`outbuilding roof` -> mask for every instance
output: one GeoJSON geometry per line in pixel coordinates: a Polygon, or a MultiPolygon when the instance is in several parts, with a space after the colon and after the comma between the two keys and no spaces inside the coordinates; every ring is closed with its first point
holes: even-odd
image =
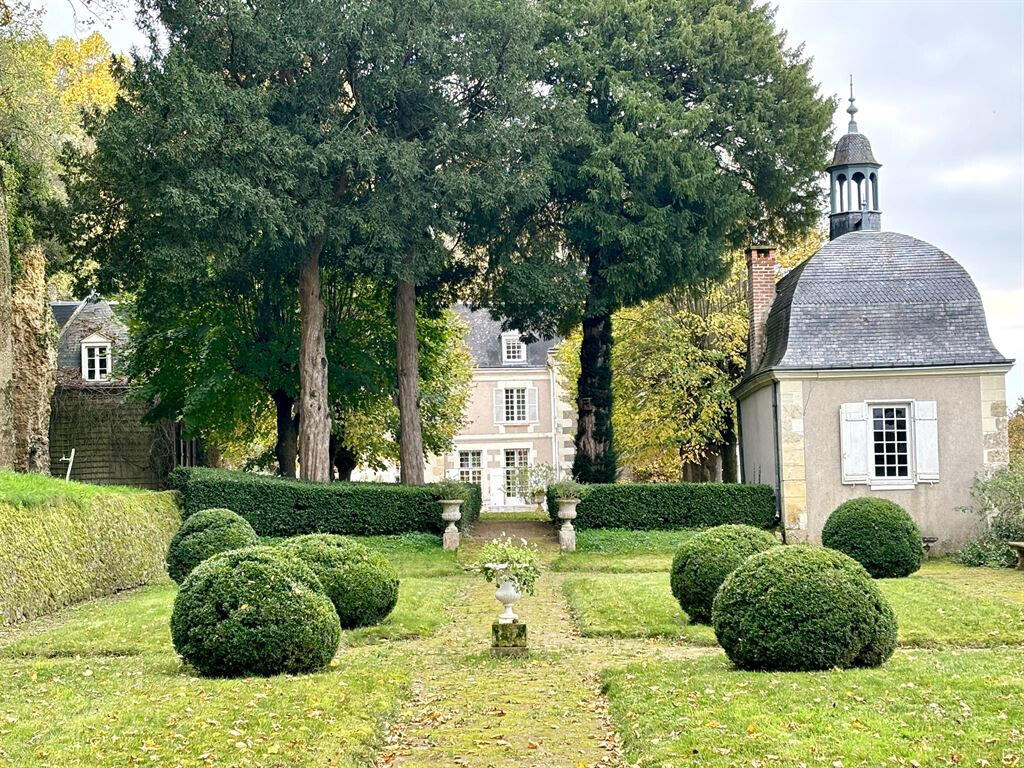
{"type": "Polygon", "coordinates": [[[781,280],[765,328],[766,348],[757,372],[772,369],[879,368],[1009,363],[990,340],[982,300],[970,276],[954,258],[927,242],[896,232],[854,231],[832,240],[781,280]]]}
{"type": "Polygon", "coordinates": [[[475,366],[479,368],[503,368],[508,369],[546,367],[548,354],[558,340],[542,340],[525,345],[525,359],[521,362],[503,364],[501,346],[502,322],[492,317],[488,309],[471,310],[467,305],[461,304],[453,307],[454,311],[468,324],[467,344],[474,361],[475,366]]]}

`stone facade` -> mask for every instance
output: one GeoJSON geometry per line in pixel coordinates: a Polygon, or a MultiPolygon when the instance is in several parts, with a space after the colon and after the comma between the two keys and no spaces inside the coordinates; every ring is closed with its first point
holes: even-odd
{"type": "Polygon", "coordinates": [[[12,337],[15,364],[13,370],[13,413],[15,446],[14,469],[24,472],[48,473],[50,468],[48,437],[51,399],[55,384],[55,371],[57,328],[50,310],[45,279],[45,259],[41,249],[33,248],[22,253],[18,259],[23,270],[14,283],[12,303],[13,308],[12,337]]]}

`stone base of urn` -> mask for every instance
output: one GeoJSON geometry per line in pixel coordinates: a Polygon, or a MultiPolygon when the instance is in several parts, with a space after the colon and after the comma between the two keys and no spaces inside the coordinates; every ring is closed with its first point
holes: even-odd
{"type": "Polygon", "coordinates": [[[561,551],[576,551],[576,530],[566,523],[566,527],[560,528],[558,532],[559,546],[561,551]]]}
{"type": "Polygon", "coordinates": [[[493,656],[510,657],[523,657],[528,655],[527,638],[527,625],[523,623],[505,623],[493,622],[492,627],[492,644],[491,651],[493,656]]]}
{"type": "Polygon", "coordinates": [[[461,518],[461,513],[460,508],[463,500],[453,499],[439,500],[443,510],[442,515],[443,520],[447,522],[447,526],[443,534],[443,550],[448,551],[457,550],[460,545],[460,533],[456,525],[461,518]]]}

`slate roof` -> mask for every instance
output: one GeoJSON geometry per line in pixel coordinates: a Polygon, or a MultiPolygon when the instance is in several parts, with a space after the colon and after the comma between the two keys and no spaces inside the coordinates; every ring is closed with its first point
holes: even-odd
{"type": "Polygon", "coordinates": [[[831,166],[865,164],[880,165],[874,158],[870,142],[865,135],[858,133],[847,133],[840,138],[836,145],[831,166]]]}
{"type": "Polygon", "coordinates": [[[766,349],[757,372],[772,369],[798,369],[875,368],[1010,363],[991,342],[980,295],[969,275],[950,255],[923,241],[895,232],[855,231],[830,241],[808,260],[781,279],[766,325],[766,349]]]}
{"type": "MultiPolygon", "coordinates": [[[[51,302],[51,308],[60,327],[57,349],[57,378],[59,383],[92,384],[81,379],[81,345],[83,340],[95,334],[103,336],[111,341],[112,362],[115,374],[119,363],[120,350],[129,340],[128,330],[114,312],[114,304],[93,295],[82,302],[51,302]],[[70,304],[74,305],[62,322],[60,318],[70,304]]],[[[124,382],[123,378],[115,376],[100,384],[106,386],[124,382]]]]}
{"type": "Polygon", "coordinates": [[[64,327],[81,303],[80,301],[53,301],[51,304],[51,309],[59,331],[63,330],[64,327]]]}
{"type": "Polygon", "coordinates": [[[546,367],[548,354],[558,340],[542,340],[526,345],[526,358],[523,362],[502,364],[501,345],[502,321],[493,319],[488,309],[471,310],[468,306],[460,304],[452,308],[468,326],[467,345],[477,368],[495,368],[508,369],[546,367]]]}

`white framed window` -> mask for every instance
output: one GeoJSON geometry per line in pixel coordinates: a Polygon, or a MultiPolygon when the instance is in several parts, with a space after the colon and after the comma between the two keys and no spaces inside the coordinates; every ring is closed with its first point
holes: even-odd
{"type": "Polygon", "coordinates": [[[538,392],[536,388],[525,384],[506,383],[495,388],[494,393],[494,424],[524,424],[537,423],[539,419],[538,392]]]}
{"type": "Polygon", "coordinates": [[[939,470],[937,404],[934,400],[899,400],[871,401],[843,404],[840,409],[842,480],[843,484],[865,484],[879,490],[912,488],[918,483],[938,483],[939,470]]]}
{"type": "Polygon", "coordinates": [[[94,335],[83,340],[81,347],[82,378],[86,381],[98,382],[110,379],[112,363],[111,342],[103,337],[94,335]]]}
{"type": "Polygon", "coordinates": [[[482,450],[460,450],[458,453],[459,461],[458,474],[459,482],[481,484],[482,474],[482,450]]]}
{"type": "Polygon", "coordinates": [[[526,357],[525,350],[525,345],[522,341],[519,332],[515,331],[510,331],[501,334],[502,364],[511,364],[525,362],[526,357]]]}
{"type": "Polygon", "coordinates": [[[505,482],[505,497],[521,498],[525,497],[525,490],[522,486],[524,479],[522,469],[529,466],[529,448],[514,448],[512,449],[504,449],[503,453],[505,482]]]}

